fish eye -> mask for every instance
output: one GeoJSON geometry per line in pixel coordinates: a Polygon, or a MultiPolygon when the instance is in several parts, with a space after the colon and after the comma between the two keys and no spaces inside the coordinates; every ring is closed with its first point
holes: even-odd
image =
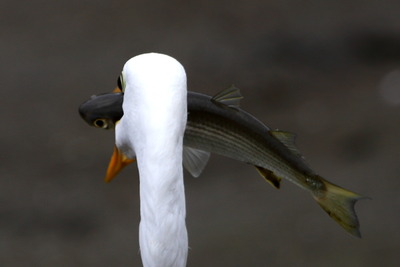
{"type": "Polygon", "coordinates": [[[119,89],[123,92],[124,92],[125,86],[125,82],[123,78],[123,74],[121,73],[117,80],[117,85],[119,89]]]}
{"type": "Polygon", "coordinates": [[[93,123],[94,126],[98,128],[108,129],[106,128],[108,128],[108,124],[106,120],[107,119],[96,119],[93,123]]]}

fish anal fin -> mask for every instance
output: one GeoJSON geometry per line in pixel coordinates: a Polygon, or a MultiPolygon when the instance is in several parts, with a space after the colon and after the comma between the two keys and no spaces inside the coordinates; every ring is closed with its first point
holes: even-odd
{"type": "Polygon", "coordinates": [[[281,188],[280,187],[280,184],[281,178],[277,176],[271,171],[267,169],[257,166],[255,166],[255,167],[261,176],[263,176],[266,180],[268,182],[274,187],[277,189],[281,188]]]}
{"type": "Polygon", "coordinates": [[[212,97],[212,101],[215,103],[220,104],[233,108],[239,108],[240,106],[240,100],[244,98],[241,94],[239,89],[233,85],[229,88],[221,91],[212,97]]]}

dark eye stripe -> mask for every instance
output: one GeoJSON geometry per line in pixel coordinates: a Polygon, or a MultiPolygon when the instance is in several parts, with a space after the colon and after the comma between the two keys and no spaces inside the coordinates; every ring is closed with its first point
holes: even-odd
{"type": "Polygon", "coordinates": [[[123,92],[124,92],[125,88],[125,83],[123,74],[122,72],[118,78],[117,83],[119,89],[123,92]]]}
{"type": "Polygon", "coordinates": [[[117,80],[117,84],[118,88],[122,91],[123,90],[122,86],[121,75],[120,75],[117,80]]]}

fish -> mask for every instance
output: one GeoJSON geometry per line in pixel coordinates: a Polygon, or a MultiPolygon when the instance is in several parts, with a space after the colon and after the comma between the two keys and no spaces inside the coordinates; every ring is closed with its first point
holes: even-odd
{"type": "MultiPolygon", "coordinates": [[[[188,115],[184,138],[183,165],[194,177],[198,177],[206,165],[211,153],[221,155],[254,166],[262,177],[279,190],[282,178],[287,180],[308,191],[325,212],[345,230],[352,235],[361,238],[359,223],[354,206],[357,201],[366,197],[358,194],[334,184],[325,179],[313,171],[295,145],[295,134],[280,130],[271,129],[251,114],[240,108],[240,100],[243,98],[238,88],[233,86],[220,92],[213,97],[196,92],[188,91],[188,115]]],[[[80,106],[79,111],[82,117],[88,124],[99,128],[108,129],[112,128],[123,115],[122,106],[123,94],[110,93],[94,96],[80,106]],[[98,124],[98,120],[104,120],[104,124],[98,124]]],[[[107,181],[113,178],[108,176],[107,181]]]]}

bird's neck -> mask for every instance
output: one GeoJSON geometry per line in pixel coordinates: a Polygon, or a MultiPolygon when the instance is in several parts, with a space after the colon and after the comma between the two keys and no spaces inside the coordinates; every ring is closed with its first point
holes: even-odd
{"type": "Polygon", "coordinates": [[[136,100],[131,102],[136,109],[132,111],[127,110],[124,114],[124,120],[134,122],[131,126],[131,141],[134,145],[140,179],[140,194],[141,218],[139,234],[141,253],[144,266],[161,267],[169,266],[180,267],[186,266],[188,247],[188,240],[185,219],[186,214],[182,159],[183,139],[186,123],[186,93],[169,95],[165,93],[161,98],[150,97],[148,102],[146,97],[141,97],[141,101],[136,100]],[[157,112],[149,112],[153,109],[157,112]]]}
{"type": "Polygon", "coordinates": [[[187,232],[185,222],[185,200],[182,169],[182,140],[175,141],[171,140],[157,140],[152,142],[145,146],[153,148],[140,151],[136,154],[138,163],[140,178],[141,217],[140,228],[140,244],[142,257],[143,261],[147,260],[148,262],[143,262],[144,266],[185,266],[186,262],[188,246],[187,232]],[[170,144],[177,142],[179,144],[170,144]]]}

